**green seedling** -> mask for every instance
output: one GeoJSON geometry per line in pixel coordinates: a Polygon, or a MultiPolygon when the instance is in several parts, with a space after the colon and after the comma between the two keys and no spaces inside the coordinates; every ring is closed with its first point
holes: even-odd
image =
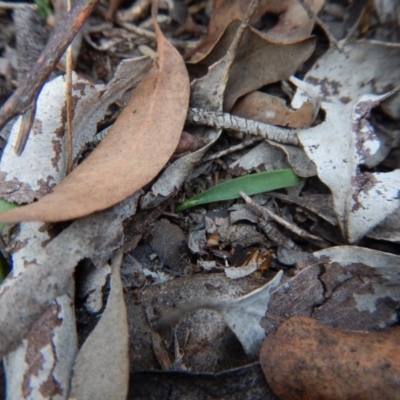
{"type": "MultiPolygon", "coordinates": [[[[16,204],[10,203],[4,200],[0,199],[0,213],[14,208],[18,207],[16,204]]],[[[1,231],[5,225],[5,224],[0,222],[0,233],[1,231]]]]}
{"type": "Polygon", "coordinates": [[[177,212],[181,212],[192,207],[213,202],[236,199],[241,197],[239,192],[242,191],[248,195],[252,195],[293,186],[300,183],[301,179],[294,173],[292,169],[285,169],[281,170],[278,170],[248,175],[230,180],[223,183],[201,193],[187,200],[178,206],[175,210],[177,212]]]}
{"type": "MultiPolygon", "coordinates": [[[[0,255],[0,283],[4,280],[8,273],[8,268],[7,264],[4,259],[0,255]]],[[[3,212],[17,207],[17,205],[8,202],[4,200],[0,199],[0,212],[3,212]]],[[[0,223],[0,233],[1,231],[5,225],[6,224],[0,223]]]]}
{"type": "Polygon", "coordinates": [[[53,11],[51,5],[50,0],[34,0],[34,2],[38,8],[38,12],[40,16],[44,19],[46,19],[53,14],[53,11]]]}

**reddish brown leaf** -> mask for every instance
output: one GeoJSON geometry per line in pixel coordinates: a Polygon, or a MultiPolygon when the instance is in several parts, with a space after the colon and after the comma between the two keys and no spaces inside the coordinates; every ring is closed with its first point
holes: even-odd
{"type": "Polygon", "coordinates": [[[298,110],[293,110],[287,107],[284,100],[272,95],[258,91],[254,91],[240,98],[232,110],[232,114],[248,119],[254,120],[273,125],[278,125],[293,128],[308,128],[314,122],[318,109],[318,108],[309,101],[305,102],[298,110]]]}
{"type": "MultiPolygon", "coordinates": [[[[264,33],[268,39],[282,43],[302,40],[309,36],[314,26],[314,21],[310,18],[298,0],[261,0],[259,7],[252,19],[252,23],[260,22],[262,16],[267,13],[279,15],[279,23],[271,29],[264,33]]],[[[198,47],[186,55],[186,59],[192,56],[191,62],[195,63],[204,61],[203,59],[220,39],[228,26],[235,20],[242,20],[251,0],[223,0],[214,5],[214,11],[210,21],[206,37],[198,47]]],[[[306,1],[313,13],[319,13],[325,1],[320,0],[308,0],[306,1]]]]}
{"type": "Polygon", "coordinates": [[[261,365],[266,378],[273,391],[283,400],[288,399],[292,400],[301,399],[333,399],[337,400],[346,399],[364,400],[375,399],[397,399],[400,391],[400,358],[398,350],[400,343],[400,328],[396,327],[383,332],[348,332],[329,328],[310,318],[300,317],[293,317],[282,324],[275,333],[268,335],[263,344],[260,355],[261,365]]]}
{"type": "MultiPolygon", "coordinates": [[[[271,41],[254,28],[247,28],[244,33],[238,49],[235,55],[233,63],[229,71],[228,82],[224,94],[224,103],[223,107],[225,111],[230,111],[232,107],[238,98],[271,83],[276,82],[283,79],[287,79],[298,70],[299,66],[307,60],[313,52],[315,47],[315,37],[309,37],[302,40],[284,44],[271,41]]],[[[202,62],[204,65],[211,66],[224,57],[227,52],[240,25],[240,21],[235,20],[229,25],[218,42],[207,56],[203,58],[202,62]]],[[[192,91],[192,95],[197,93],[192,91]]]]}
{"type": "Polygon", "coordinates": [[[157,24],[158,53],[154,65],[147,76],[136,89],[107,136],[91,155],[57,186],[54,191],[37,202],[2,214],[0,218],[3,222],[34,221],[54,222],[78,218],[109,207],[123,200],[146,184],[157,175],[167,162],[178,144],[186,116],[189,98],[189,79],[183,59],[175,48],[165,38],[157,24]]]}

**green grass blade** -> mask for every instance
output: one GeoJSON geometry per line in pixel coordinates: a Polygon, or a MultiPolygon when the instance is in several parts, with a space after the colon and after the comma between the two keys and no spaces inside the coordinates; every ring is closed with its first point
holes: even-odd
{"type": "MultiPolygon", "coordinates": [[[[10,203],[4,200],[0,199],[0,212],[2,212],[18,207],[16,204],[10,203]]],[[[6,224],[0,223],[0,231],[2,230],[5,225],[6,224]]]]}
{"type": "Polygon", "coordinates": [[[241,197],[239,193],[241,191],[245,192],[248,195],[253,195],[265,192],[297,185],[302,180],[293,171],[292,169],[284,169],[282,170],[278,170],[248,175],[230,180],[223,183],[201,193],[187,200],[178,206],[175,210],[175,212],[181,212],[187,209],[199,205],[219,201],[231,200],[241,197]]]}
{"type": "Polygon", "coordinates": [[[8,267],[5,261],[1,256],[0,259],[0,282],[1,284],[6,277],[7,277],[8,273],[8,267]]]}
{"type": "MultiPolygon", "coordinates": [[[[5,261],[1,256],[0,259],[0,283],[4,280],[8,273],[8,267],[5,261]]],[[[17,205],[8,202],[4,200],[0,199],[0,212],[6,211],[17,207],[17,205]]],[[[0,233],[1,231],[5,225],[6,224],[0,223],[0,233]]]]}

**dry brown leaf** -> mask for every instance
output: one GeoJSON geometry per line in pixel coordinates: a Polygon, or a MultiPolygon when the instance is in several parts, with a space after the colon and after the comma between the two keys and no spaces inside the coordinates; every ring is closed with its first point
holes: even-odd
{"type": "Polygon", "coordinates": [[[285,79],[294,74],[301,64],[305,62],[311,55],[315,47],[315,41],[313,37],[306,38],[306,39],[288,44],[282,44],[271,42],[254,29],[248,28],[242,40],[241,45],[231,69],[227,86],[224,96],[224,109],[228,111],[230,110],[238,98],[255,90],[260,88],[265,85],[285,79]]]}
{"type": "Polygon", "coordinates": [[[232,114],[248,119],[254,120],[273,125],[283,126],[293,128],[306,128],[310,126],[315,119],[318,109],[310,101],[304,102],[302,106],[297,110],[293,110],[287,107],[284,100],[278,97],[265,93],[259,91],[255,91],[239,99],[232,110],[232,114]]]}
{"type": "MultiPolygon", "coordinates": [[[[259,0],[252,0],[247,14],[236,29],[221,58],[210,67],[207,74],[204,77],[194,80],[191,85],[191,107],[205,108],[214,111],[222,111],[224,95],[229,78],[232,65],[240,48],[240,44],[243,40],[248,23],[256,8],[259,0]]],[[[146,195],[141,204],[142,208],[150,208],[158,206],[167,197],[176,191],[184,182],[193,169],[200,161],[204,155],[222,133],[221,129],[208,128],[196,130],[202,138],[208,140],[208,144],[195,152],[181,158],[167,168],[152,188],[146,195]]]]}
{"type": "Polygon", "coordinates": [[[158,44],[158,54],[154,65],[147,76],[140,84],[106,137],[90,156],[69,175],[54,191],[37,202],[2,214],[0,219],[4,222],[35,221],[54,222],[78,218],[109,207],[123,200],[154,178],[167,162],[178,144],[185,120],[189,98],[189,80],[185,65],[177,50],[166,40],[157,24],[156,29],[158,44]]]}
{"type": "MultiPolygon", "coordinates": [[[[283,79],[288,79],[299,67],[303,63],[308,59],[314,50],[315,45],[315,41],[313,37],[309,37],[303,40],[285,44],[273,42],[268,39],[255,29],[250,27],[246,29],[235,57],[229,72],[229,77],[224,96],[224,111],[230,111],[236,100],[240,97],[271,83],[279,81],[283,79]]],[[[231,23],[223,34],[223,36],[213,49],[202,61],[206,66],[211,66],[210,69],[226,54],[235,34],[241,22],[236,20],[231,23]]]]}
{"type": "Polygon", "coordinates": [[[318,399],[357,399],[361,400],[378,399],[399,399],[400,383],[398,378],[400,374],[400,358],[398,350],[400,343],[400,329],[396,327],[383,332],[356,332],[342,331],[326,327],[313,319],[304,317],[292,317],[281,325],[276,332],[267,336],[263,344],[260,355],[260,359],[264,374],[273,391],[283,400],[305,399],[309,400],[318,399]]]}
{"type": "MultiPolygon", "coordinates": [[[[252,23],[258,23],[264,14],[269,13],[280,15],[278,24],[264,34],[268,39],[283,43],[302,40],[310,35],[314,25],[314,21],[310,19],[301,4],[296,0],[261,0],[260,6],[252,19],[252,23]]],[[[192,57],[191,62],[196,63],[200,62],[211,50],[220,39],[227,28],[234,20],[243,19],[245,13],[250,3],[250,0],[222,0],[214,10],[212,17],[210,21],[207,34],[204,40],[196,49],[191,52],[194,56],[192,57]]],[[[314,13],[319,13],[325,1],[320,0],[307,0],[306,2],[314,13]]]]}

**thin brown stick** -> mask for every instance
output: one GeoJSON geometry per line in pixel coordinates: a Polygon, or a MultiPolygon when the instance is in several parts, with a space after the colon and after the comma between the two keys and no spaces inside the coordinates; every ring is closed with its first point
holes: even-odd
{"type": "Polygon", "coordinates": [[[338,50],[342,53],[344,53],[343,47],[338,42],[332,35],[322,20],[312,11],[310,7],[306,2],[305,0],[298,0],[299,2],[306,12],[309,18],[314,20],[314,22],[318,24],[323,30],[327,36],[331,44],[338,50]]]}
{"type": "MultiPolygon", "coordinates": [[[[4,127],[6,123],[19,114],[25,114],[35,107],[36,100],[42,87],[64,52],[86,20],[98,2],[100,0],[78,0],[76,4],[73,8],[66,16],[63,23],[56,28],[52,36],[35,65],[26,78],[0,110],[0,130],[4,127]]],[[[22,152],[29,134],[29,130],[20,132],[20,137],[15,151],[19,154],[22,152]]]]}
{"type": "Polygon", "coordinates": [[[22,3],[11,3],[0,1],[0,9],[7,10],[23,9],[27,8],[31,8],[37,10],[38,8],[35,4],[31,4],[20,2],[22,3]]]}
{"type": "Polygon", "coordinates": [[[256,143],[263,141],[265,139],[258,137],[254,137],[250,139],[245,141],[244,141],[237,145],[232,146],[227,149],[221,151],[210,156],[206,157],[201,160],[202,163],[215,160],[232,153],[235,152],[242,150],[256,143]]]}
{"type": "MultiPolygon", "coordinates": [[[[72,171],[72,156],[73,148],[72,125],[72,78],[73,60],[73,56],[72,45],[70,44],[67,49],[66,62],[66,100],[67,126],[67,175],[72,171]]],[[[67,8],[68,12],[71,10],[72,4],[71,0],[67,0],[67,8]]]]}

